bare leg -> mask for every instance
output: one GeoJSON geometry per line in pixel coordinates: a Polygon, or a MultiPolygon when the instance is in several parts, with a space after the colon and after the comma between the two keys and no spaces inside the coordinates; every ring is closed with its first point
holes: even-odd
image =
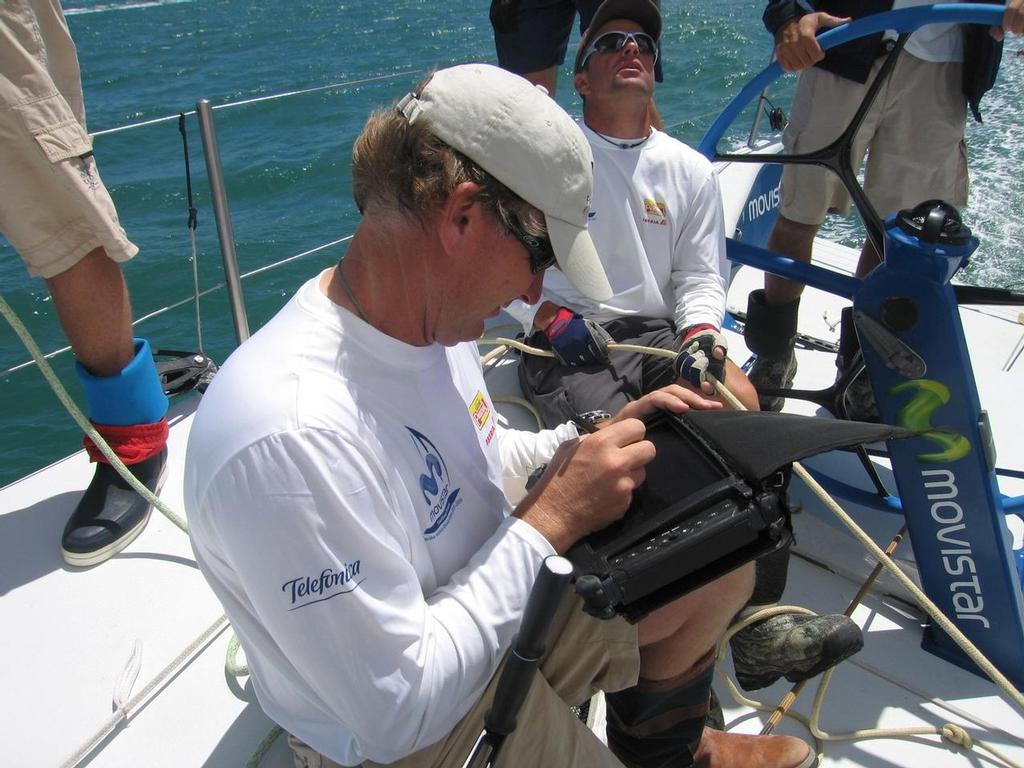
{"type": "Polygon", "coordinates": [[[746,603],[752,593],[754,580],[754,563],[749,563],[686,595],[646,617],[639,623],[640,677],[650,680],[662,680],[678,677],[690,669],[716,645],[734,616],[746,603]]]}
{"type": "MultiPolygon", "coordinates": [[[[820,226],[803,224],[787,219],[780,215],[777,220],[767,243],[769,249],[804,263],[810,263],[813,241],[820,226]]],[[[765,288],[766,300],[768,304],[776,305],[788,303],[800,297],[804,288],[803,284],[798,283],[770,274],[765,275],[765,288]]]]}
{"type": "Polygon", "coordinates": [[[756,765],[766,768],[803,768],[814,758],[806,743],[789,736],[751,736],[723,733],[706,727],[714,670],[713,650],[734,614],[749,598],[753,589],[754,565],[750,563],[667,605],[639,622],[640,677],[635,687],[605,695],[609,713],[607,728],[608,745],[616,756],[627,766],[668,765],[691,765],[706,768],[745,768],[756,765]]]}
{"type": "Polygon", "coordinates": [[[551,97],[554,98],[556,89],[557,81],[558,67],[554,66],[544,70],[523,74],[523,77],[534,84],[543,86],[551,97]]]}
{"type": "Polygon", "coordinates": [[[92,251],[77,264],[61,274],[47,281],[62,327],[79,362],[95,376],[111,376],[120,372],[135,357],[132,336],[130,302],[126,284],[118,264],[109,259],[102,247],[92,251]]]}

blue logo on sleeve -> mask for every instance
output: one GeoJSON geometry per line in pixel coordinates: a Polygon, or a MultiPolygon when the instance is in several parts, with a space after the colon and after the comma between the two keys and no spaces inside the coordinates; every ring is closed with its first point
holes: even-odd
{"type": "Polygon", "coordinates": [[[281,590],[290,597],[290,610],[294,610],[331,599],[338,596],[352,592],[361,584],[365,577],[361,577],[361,560],[356,560],[351,563],[343,563],[336,568],[332,567],[324,568],[318,575],[297,577],[282,584],[281,590]]]}
{"type": "Polygon", "coordinates": [[[430,524],[423,532],[425,540],[431,540],[440,534],[450,523],[454,512],[461,502],[459,496],[460,488],[451,488],[451,480],[445,463],[436,447],[426,436],[411,427],[407,427],[412,439],[424,461],[426,472],[419,476],[419,487],[429,511],[430,524]]]}

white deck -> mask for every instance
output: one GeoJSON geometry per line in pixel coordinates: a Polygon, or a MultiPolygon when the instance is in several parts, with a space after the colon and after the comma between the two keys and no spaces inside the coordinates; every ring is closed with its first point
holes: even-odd
{"type": "MultiPolygon", "coordinates": [[[[137,638],[143,643],[142,665],[133,693],[137,693],[218,618],[222,611],[197,570],[186,536],[156,512],[142,535],[120,555],[93,569],[71,570],[62,563],[58,543],[62,527],[92,474],[82,452],[0,490],[0,683],[0,720],[4,737],[0,752],[0,766],[59,766],[103,726],[111,714],[111,695],[137,638]]],[[[897,599],[875,594],[853,615],[867,630],[866,649],[837,672],[824,711],[824,727],[833,732],[864,728],[966,722],[924,698],[944,700],[1003,730],[986,734],[969,725],[971,734],[1024,763],[1024,717],[994,695],[993,685],[919,650],[921,613],[897,599]],[[883,671],[889,681],[864,666],[883,671]]],[[[243,766],[272,725],[256,705],[247,681],[226,680],[223,666],[230,629],[219,634],[185,668],[86,759],[90,766],[243,766]]],[[[844,575],[871,569],[862,552],[830,522],[815,517],[813,501],[796,489],[808,509],[796,519],[800,553],[833,567],[839,574],[794,557],[786,599],[821,612],[842,611],[858,585],[844,575]]],[[[988,757],[968,757],[931,739],[875,740],[827,745],[824,765],[877,767],[991,765],[988,757]]],[[[1022,468],[1023,439],[1010,412],[1024,380],[1024,362],[1009,373],[993,373],[979,382],[983,402],[992,414],[1001,464],[1022,468]]],[[[998,367],[1021,333],[1021,326],[998,318],[1016,318],[1016,312],[964,310],[966,324],[989,340],[975,369],[998,367]]],[[[194,400],[173,409],[170,449],[170,473],[161,498],[181,512],[181,465],[194,400]]],[[[828,385],[835,372],[827,355],[802,351],[797,386],[828,385]]],[[[822,315],[830,302],[808,290],[802,310],[803,332],[834,339],[822,315]]],[[[900,522],[893,516],[862,511],[858,514],[883,547],[900,522]]],[[[732,706],[720,682],[717,686],[731,727],[754,733],[761,727],[746,709],[732,706]]],[[[759,276],[742,269],[733,287],[731,304],[740,310],[759,276]]],[[[281,738],[260,765],[290,766],[290,753],[281,738]]],[[[850,252],[830,247],[819,250],[819,259],[850,265],[850,252]]],[[[493,376],[492,390],[509,392],[515,385],[507,369],[493,376]]],[[[788,688],[779,683],[760,696],[773,704],[788,688]]],[[[730,335],[733,357],[743,360],[742,338],[730,335]]],[[[799,699],[795,709],[809,712],[811,687],[799,699]]],[[[806,736],[800,725],[788,720],[781,730],[806,736]]],[[[502,408],[520,424],[524,414],[513,406],[502,408]]],[[[1023,493],[1020,481],[1003,491],[1023,493]]],[[[831,324],[839,320],[837,310],[825,315],[831,324]]]]}

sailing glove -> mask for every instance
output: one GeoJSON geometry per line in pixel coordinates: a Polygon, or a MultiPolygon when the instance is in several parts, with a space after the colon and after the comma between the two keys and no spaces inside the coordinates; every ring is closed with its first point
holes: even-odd
{"type": "Polygon", "coordinates": [[[684,378],[697,388],[703,390],[702,384],[710,384],[709,375],[724,383],[725,379],[725,360],[727,352],[727,342],[723,334],[709,323],[687,327],[681,335],[681,346],[675,361],[675,367],[679,377],[684,378]],[[715,354],[716,348],[722,348],[720,357],[715,354]]]}
{"type": "Polygon", "coordinates": [[[613,340],[610,336],[598,323],[584,318],[565,306],[559,308],[554,318],[544,331],[556,358],[564,365],[571,366],[594,365],[606,365],[609,361],[607,344],[613,340]]]}

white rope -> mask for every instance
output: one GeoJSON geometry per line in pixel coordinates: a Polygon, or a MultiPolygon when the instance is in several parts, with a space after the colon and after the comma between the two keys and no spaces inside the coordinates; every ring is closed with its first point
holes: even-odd
{"type": "MultiPolygon", "coordinates": [[[[1010,371],[1024,350],[1024,330],[1009,354],[1001,369],[1004,373],[1010,371]]],[[[1016,322],[1024,324],[1024,313],[1020,313],[1016,322]]]]}
{"type": "Polygon", "coordinates": [[[168,683],[182,669],[228,626],[227,617],[223,614],[170,662],[136,695],[124,704],[116,709],[109,719],[77,750],[62,764],[62,768],[74,768],[88,756],[123,722],[127,723],[139,708],[168,683]]]}
{"type": "Polygon", "coordinates": [[[133,644],[129,657],[121,674],[115,682],[114,690],[112,698],[113,709],[116,711],[125,709],[136,680],[141,669],[142,657],[142,640],[136,639],[133,644]]]}

